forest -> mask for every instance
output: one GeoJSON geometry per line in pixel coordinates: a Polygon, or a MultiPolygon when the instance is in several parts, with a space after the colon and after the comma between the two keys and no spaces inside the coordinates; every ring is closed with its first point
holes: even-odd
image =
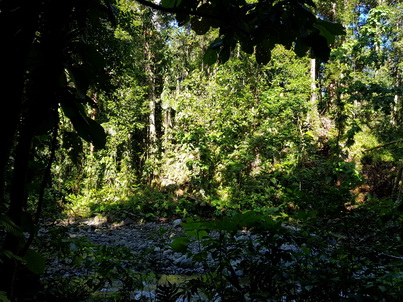
{"type": "Polygon", "coordinates": [[[189,301],[403,301],[403,2],[378,0],[77,0],[4,0],[0,2],[1,64],[1,93],[3,117],[0,124],[0,302],[45,301],[189,301]]]}

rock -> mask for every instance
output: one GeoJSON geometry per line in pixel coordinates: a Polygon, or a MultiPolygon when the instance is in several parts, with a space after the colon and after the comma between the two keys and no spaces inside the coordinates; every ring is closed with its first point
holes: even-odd
{"type": "Polygon", "coordinates": [[[182,222],[182,220],[181,219],[177,219],[172,222],[172,226],[175,228],[180,226],[182,222]]]}
{"type": "Polygon", "coordinates": [[[130,218],[126,218],[123,222],[124,225],[127,226],[134,224],[134,221],[130,218]]]}
{"type": "Polygon", "coordinates": [[[94,216],[93,223],[93,224],[98,225],[103,224],[107,222],[107,218],[105,217],[100,216],[96,216],[95,218],[94,216]]]}
{"type": "Polygon", "coordinates": [[[182,255],[182,256],[174,260],[174,264],[178,266],[186,268],[187,267],[193,267],[192,259],[187,257],[185,256],[187,255],[182,255]]]}

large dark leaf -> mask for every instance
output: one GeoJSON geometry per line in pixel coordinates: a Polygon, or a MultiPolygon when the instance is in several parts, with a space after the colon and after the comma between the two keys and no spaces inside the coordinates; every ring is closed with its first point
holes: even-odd
{"type": "Polygon", "coordinates": [[[64,131],[62,136],[63,140],[62,147],[67,150],[69,157],[72,161],[74,164],[78,164],[81,156],[83,152],[82,140],[80,138],[77,133],[73,132],[64,131]]]}
{"type": "Polygon", "coordinates": [[[203,59],[204,63],[209,64],[207,65],[212,65],[216,62],[218,58],[217,54],[217,50],[210,47],[205,53],[203,59]]]}
{"type": "Polygon", "coordinates": [[[210,28],[210,26],[206,19],[206,18],[191,17],[191,27],[197,34],[202,35],[206,33],[210,28]]]}
{"type": "Polygon", "coordinates": [[[231,49],[230,45],[226,44],[225,44],[220,51],[219,55],[219,59],[220,63],[224,63],[228,61],[230,57],[231,53],[231,49]]]}
{"type": "Polygon", "coordinates": [[[271,43],[267,40],[266,40],[256,46],[256,58],[257,62],[262,64],[266,64],[270,61],[271,57],[271,51],[273,47],[272,43],[271,43]]]}
{"type": "Polygon", "coordinates": [[[23,236],[22,229],[13,222],[9,217],[4,214],[0,214],[0,226],[4,227],[6,230],[8,232],[16,236],[23,236]]]}
{"type": "Polygon", "coordinates": [[[182,0],[162,0],[161,4],[162,4],[163,7],[169,8],[173,8],[179,5],[181,1],[182,0]]]}
{"type": "Polygon", "coordinates": [[[28,250],[26,255],[24,258],[25,261],[28,269],[34,273],[37,274],[41,274],[44,272],[45,266],[45,261],[42,255],[40,254],[36,251],[32,250],[28,250]]]}
{"type": "MultiPolygon", "coordinates": [[[[310,55],[327,62],[330,52],[329,45],[334,42],[335,36],[345,34],[344,29],[340,24],[324,21],[317,18],[311,8],[316,6],[312,0],[294,1],[274,1],[274,5],[271,1],[259,1],[255,3],[245,5],[244,1],[240,1],[235,5],[227,5],[227,1],[219,0],[211,0],[197,7],[198,1],[182,1],[180,6],[188,11],[197,10],[198,14],[192,17],[191,26],[198,34],[205,34],[210,27],[219,27],[219,32],[221,43],[217,51],[214,47],[208,48],[203,61],[211,65],[217,61],[216,55],[221,63],[228,60],[237,43],[241,44],[242,50],[250,54],[255,52],[258,62],[265,64],[271,59],[271,51],[275,44],[281,44],[290,50],[294,45],[299,56],[305,56],[310,49],[310,55]]],[[[189,20],[189,16],[185,14],[177,14],[178,25],[183,25],[189,20]]],[[[176,0],[163,0],[163,5],[179,7],[176,0]]]]}
{"type": "Polygon", "coordinates": [[[327,43],[332,44],[334,41],[336,36],[339,35],[345,35],[346,33],[344,28],[341,24],[335,23],[330,22],[322,20],[318,20],[314,26],[316,28],[320,31],[320,35],[326,38],[327,42],[327,43]]]}
{"type": "Polygon", "coordinates": [[[67,117],[70,119],[78,135],[85,140],[93,144],[97,148],[104,148],[106,143],[106,136],[105,132],[103,128],[99,123],[87,116],[83,107],[77,100],[70,100],[70,101],[62,103],[62,108],[67,117]]]}
{"type": "Polygon", "coordinates": [[[312,56],[316,58],[318,58],[324,62],[325,62],[329,59],[330,53],[330,49],[327,42],[326,38],[318,33],[314,33],[307,38],[308,45],[310,45],[312,52],[312,56]]]}
{"type": "Polygon", "coordinates": [[[69,70],[69,74],[73,81],[78,94],[81,97],[85,97],[87,91],[91,83],[92,79],[95,75],[91,73],[93,71],[85,66],[80,66],[78,67],[70,67],[69,70]]]}

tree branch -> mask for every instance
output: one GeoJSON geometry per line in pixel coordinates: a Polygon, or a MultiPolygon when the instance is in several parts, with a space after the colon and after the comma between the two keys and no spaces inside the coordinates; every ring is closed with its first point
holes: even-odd
{"type": "Polygon", "coordinates": [[[395,141],[386,143],[381,145],[379,145],[375,147],[364,150],[363,152],[367,152],[382,148],[390,145],[401,143],[403,142],[403,138],[402,140],[395,141]]]}
{"type": "MultiPolygon", "coordinates": [[[[223,16],[225,19],[227,15],[226,13],[221,13],[217,15],[213,15],[203,12],[197,10],[188,10],[176,7],[174,8],[168,8],[158,4],[156,4],[147,0],[134,0],[139,3],[148,7],[154,9],[164,12],[176,14],[181,14],[194,16],[199,17],[208,18],[220,21],[220,22],[224,22],[223,16]]],[[[242,28],[238,26],[238,23],[235,23],[231,24],[235,29],[247,35],[249,34],[242,28]]]]}
{"type": "MultiPolygon", "coordinates": [[[[39,221],[42,211],[44,200],[44,196],[46,187],[51,174],[51,168],[56,156],[57,145],[58,131],[58,127],[57,123],[54,127],[52,137],[50,154],[47,167],[45,169],[43,178],[39,190],[39,194],[37,207],[35,216],[34,221],[34,225],[37,226],[39,225],[39,221]]],[[[36,234],[35,228],[32,228],[30,231],[29,237],[24,246],[21,252],[21,256],[24,257],[30,246],[31,245],[36,234]]]]}
{"type": "Polygon", "coordinates": [[[141,4],[157,10],[169,13],[175,13],[186,14],[201,17],[205,17],[220,20],[217,16],[214,16],[198,11],[187,10],[179,8],[168,8],[158,4],[145,0],[136,0],[137,2],[141,4]]]}

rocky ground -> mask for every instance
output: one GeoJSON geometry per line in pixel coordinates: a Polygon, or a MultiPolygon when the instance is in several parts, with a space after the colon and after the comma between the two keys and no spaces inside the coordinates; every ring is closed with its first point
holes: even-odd
{"type": "MultiPolygon", "coordinates": [[[[191,261],[191,259],[182,254],[176,253],[171,249],[169,245],[174,237],[181,235],[183,231],[180,225],[181,221],[180,218],[171,222],[159,222],[137,223],[130,219],[117,223],[108,223],[104,218],[95,217],[95,218],[72,221],[64,220],[57,223],[58,226],[65,227],[70,238],[87,238],[89,242],[97,246],[120,247],[128,247],[134,255],[142,255],[142,261],[147,262],[150,268],[162,273],[175,275],[190,274],[196,273],[201,271],[201,267],[191,261]]],[[[50,266],[50,270],[60,268],[61,264],[55,262],[50,266]]],[[[46,235],[46,228],[43,234],[46,235]]]]}

